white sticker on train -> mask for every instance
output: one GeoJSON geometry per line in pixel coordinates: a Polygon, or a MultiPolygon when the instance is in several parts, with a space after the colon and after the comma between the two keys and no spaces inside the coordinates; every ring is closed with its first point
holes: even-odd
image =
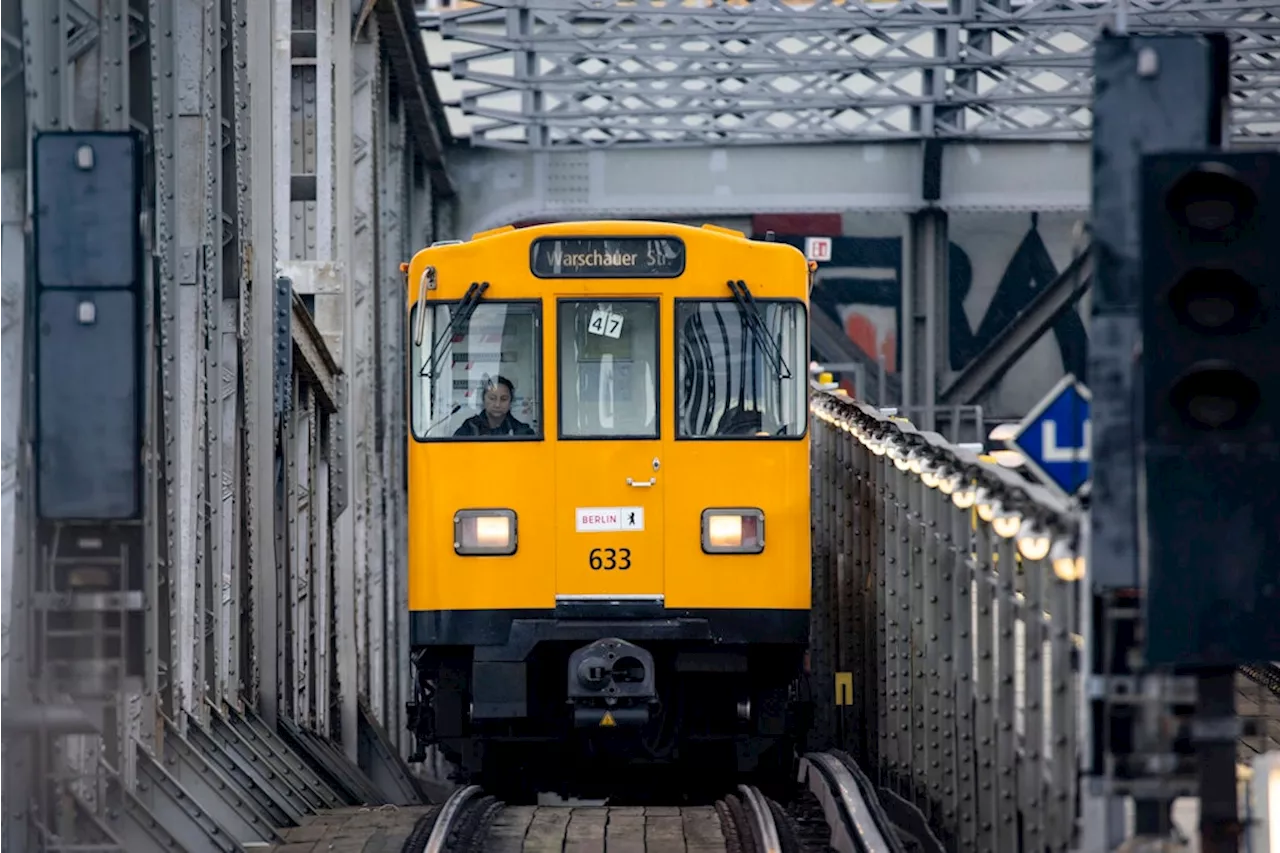
{"type": "Polygon", "coordinates": [[[644,530],[644,511],[642,507],[589,507],[576,509],[576,532],[594,532],[639,531],[644,530]]]}

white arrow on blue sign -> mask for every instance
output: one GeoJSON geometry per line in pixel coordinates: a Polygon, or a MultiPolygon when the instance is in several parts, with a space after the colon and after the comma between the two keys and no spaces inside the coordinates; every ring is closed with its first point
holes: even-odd
{"type": "Polygon", "coordinates": [[[1068,497],[1074,497],[1089,480],[1091,448],[1090,405],[1091,395],[1087,388],[1069,373],[1036,405],[1020,423],[1016,432],[1006,443],[1009,448],[1022,454],[1030,467],[1045,481],[1068,497]]]}

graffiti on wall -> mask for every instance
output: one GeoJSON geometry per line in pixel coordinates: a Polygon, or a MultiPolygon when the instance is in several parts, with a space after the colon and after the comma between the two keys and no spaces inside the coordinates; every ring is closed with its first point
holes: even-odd
{"type": "MultiPolygon", "coordinates": [[[[903,240],[901,236],[848,236],[840,215],[762,215],[753,218],[753,236],[757,239],[772,230],[777,240],[803,248],[804,237],[825,236],[832,237],[832,260],[823,263],[812,297],[813,306],[841,325],[848,337],[873,358],[883,358],[887,372],[895,372],[900,361],[903,240]]],[[[1026,231],[993,281],[982,281],[982,290],[991,293],[975,311],[965,311],[976,283],[971,251],[1008,251],[986,247],[978,236],[967,242],[980,244],[963,247],[952,240],[948,251],[950,369],[960,371],[1014,319],[1039,291],[1056,279],[1060,271],[1050,254],[1037,214],[1028,214],[1019,226],[1026,231]]],[[[1056,322],[1052,331],[1063,369],[1083,376],[1087,343],[1086,329],[1078,311],[1067,311],[1056,322]]],[[[990,258],[984,258],[987,275],[992,273],[990,258]]]]}

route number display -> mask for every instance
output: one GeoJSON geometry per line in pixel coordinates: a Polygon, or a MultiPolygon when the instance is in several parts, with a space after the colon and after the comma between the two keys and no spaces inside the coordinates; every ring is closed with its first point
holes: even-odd
{"type": "Polygon", "coordinates": [[[616,339],[620,338],[624,318],[620,315],[606,310],[596,309],[592,314],[587,328],[590,333],[616,339]]]}

